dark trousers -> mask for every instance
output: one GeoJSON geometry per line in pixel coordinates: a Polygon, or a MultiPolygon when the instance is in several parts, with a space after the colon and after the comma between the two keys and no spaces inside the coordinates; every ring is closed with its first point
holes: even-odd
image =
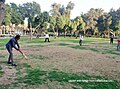
{"type": "Polygon", "coordinates": [[[8,62],[12,62],[10,63],[13,64],[13,57],[12,48],[6,47],[8,52],[9,52],[8,62]]]}
{"type": "Polygon", "coordinates": [[[113,44],[113,38],[110,38],[110,44],[113,44]]]}
{"type": "Polygon", "coordinates": [[[48,42],[50,42],[49,39],[50,38],[45,38],[45,43],[48,39],[48,42]]]}
{"type": "Polygon", "coordinates": [[[82,46],[82,40],[80,40],[79,43],[80,46],[82,46]]]}
{"type": "Polygon", "coordinates": [[[117,45],[117,50],[120,50],[120,44],[117,45]]]}

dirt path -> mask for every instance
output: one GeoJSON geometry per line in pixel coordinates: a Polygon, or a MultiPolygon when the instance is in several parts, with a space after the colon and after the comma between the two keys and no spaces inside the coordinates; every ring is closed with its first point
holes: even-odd
{"type": "Polygon", "coordinates": [[[4,73],[2,77],[0,79],[0,84],[4,86],[8,84],[11,84],[15,82],[15,78],[17,78],[16,73],[16,69],[15,68],[10,66],[2,65],[1,68],[2,66],[2,71],[4,71],[4,73]]]}

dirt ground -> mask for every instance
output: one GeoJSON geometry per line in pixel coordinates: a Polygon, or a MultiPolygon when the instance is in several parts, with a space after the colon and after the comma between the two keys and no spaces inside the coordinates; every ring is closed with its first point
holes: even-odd
{"type": "MultiPolygon", "coordinates": [[[[98,75],[107,76],[107,77],[116,79],[120,80],[120,56],[118,55],[106,54],[102,54],[88,50],[84,50],[69,48],[71,47],[61,46],[52,46],[39,47],[35,47],[31,48],[26,46],[28,45],[22,46],[25,53],[28,57],[29,58],[29,55],[37,55],[35,56],[41,55],[47,57],[47,59],[45,60],[41,60],[35,61],[31,59],[29,59],[29,63],[33,68],[37,65],[44,70],[51,70],[56,69],[60,71],[68,72],[73,73],[86,73],[92,75],[98,75]]],[[[12,83],[17,76],[16,74],[16,70],[13,66],[12,68],[4,64],[5,65],[1,65],[1,66],[5,72],[5,74],[0,79],[0,84],[4,85],[12,83]]],[[[7,54],[6,50],[2,50],[4,51],[0,51],[0,54],[4,55],[8,55],[7,54]]],[[[21,55],[16,51],[14,51],[15,58],[19,55],[21,55]]],[[[23,62],[24,62],[24,60],[20,60],[23,62]]]]}

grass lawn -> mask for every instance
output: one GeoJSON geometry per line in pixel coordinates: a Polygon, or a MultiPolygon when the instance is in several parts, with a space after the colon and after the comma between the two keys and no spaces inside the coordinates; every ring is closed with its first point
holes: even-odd
{"type": "MultiPolygon", "coordinates": [[[[73,71],[80,67],[76,67],[75,65],[83,66],[83,69],[89,68],[93,65],[96,65],[94,61],[93,62],[93,64],[88,67],[87,62],[87,61],[83,64],[84,60],[96,60],[97,62],[100,60],[105,60],[106,63],[108,61],[107,60],[112,64],[109,65],[114,65],[111,62],[116,60],[119,61],[119,59],[120,51],[116,50],[117,41],[115,40],[114,39],[114,44],[110,45],[109,43],[109,39],[105,38],[106,39],[100,38],[84,38],[82,46],[79,46],[78,41],[79,43],[79,39],[72,38],[66,37],[67,38],[60,37],[56,39],[52,38],[50,38],[50,42],[44,42],[44,38],[34,38],[30,41],[29,38],[25,38],[21,37],[20,41],[19,39],[19,45],[20,43],[21,47],[27,56],[30,60],[26,61],[18,52],[14,51],[14,55],[15,61],[18,65],[18,67],[14,68],[14,67],[10,69],[14,69],[17,71],[15,75],[16,77],[13,82],[10,83],[12,84],[0,84],[0,89],[120,89],[120,84],[119,79],[116,78],[115,73],[120,74],[120,72],[119,67],[116,66],[120,64],[116,64],[114,68],[107,72],[108,71],[100,71],[102,70],[102,66],[98,69],[101,74],[97,74],[97,72],[92,74],[92,73],[82,71],[81,73],[80,69],[78,72],[73,71]],[[89,57],[85,56],[80,58],[79,54],[84,54],[86,53],[92,53],[93,57],[89,57]],[[96,59],[99,55],[103,55],[99,58],[102,58],[98,60],[96,59]],[[68,49],[73,54],[69,55],[69,51],[65,51],[68,49]],[[77,52],[78,53],[78,57],[77,58],[72,56],[73,55],[77,56],[77,52]],[[110,76],[109,75],[109,74],[114,74],[110,76]],[[78,63],[79,60],[81,64],[78,63]],[[69,59],[70,60],[72,61],[70,63],[69,59]],[[109,61],[108,59],[108,58],[109,56],[109,61]],[[74,68],[73,69],[73,70],[70,69],[74,68]],[[68,64],[66,63],[69,62],[68,64]]],[[[0,79],[4,76],[5,72],[4,71],[5,66],[9,66],[6,64],[6,60],[8,56],[8,55],[5,48],[5,44],[8,42],[9,38],[3,38],[5,39],[0,39],[0,79]]],[[[104,67],[109,69],[107,65],[103,65],[103,69],[104,67]]],[[[91,63],[91,61],[88,61],[88,64],[91,63]]],[[[93,70],[94,68],[96,66],[93,66],[93,70]]],[[[1,79],[0,81],[4,82],[1,79]]]]}

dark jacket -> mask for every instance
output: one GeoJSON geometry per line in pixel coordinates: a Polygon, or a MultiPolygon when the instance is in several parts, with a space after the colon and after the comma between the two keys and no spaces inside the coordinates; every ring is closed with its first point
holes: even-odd
{"type": "Polygon", "coordinates": [[[20,47],[17,40],[16,40],[14,36],[13,39],[12,37],[6,45],[6,48],[11,48],[9,49],[15,48],[17,51],[20,47]],[[17,48],[16,46],[17,44],[17,48]]]}

